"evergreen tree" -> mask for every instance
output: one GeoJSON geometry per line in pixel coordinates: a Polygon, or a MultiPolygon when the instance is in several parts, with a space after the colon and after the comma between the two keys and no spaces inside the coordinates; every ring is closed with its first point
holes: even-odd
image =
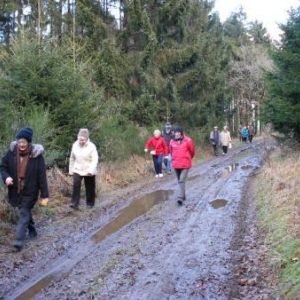
{"type": "Polygon", "coordinates": [[[294,133],[297,139],[300,139],[300,85],[299,87],[300,76],[300,7],[296,9],[292,9],[289,13],[289,18],[286,24],[282,24],[280,27],[283,32],[283,34],[280,47],[273,49],[272,57],[274,61],[275,67],[272,72],[267,73],[268,91],[268,99],[265,103],[264,108],[264,118],[265,122],[271,122],[278,131],[286,133],[294,133]]]}

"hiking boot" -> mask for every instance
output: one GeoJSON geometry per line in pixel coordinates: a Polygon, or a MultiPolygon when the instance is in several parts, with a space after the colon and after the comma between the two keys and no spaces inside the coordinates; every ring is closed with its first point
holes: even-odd
{"type": "Polygon", "coordinates": [[[29,238],[36,238],[37,236],[37,232],[35,228],[30,228],[29,231],[29,235],[28,233],[29,238]]]}
{"type": "Polygon", "coordinates": [[[13,245],[17,251],[21,251],[23,247],[23,241],[18,239],[16,239],[13,244],[13,245]]]}
{"type": "Polygon", "coordinates": [[[71,203],[69,206],[69,207],[75,209],[73,210],[78,210],[79,209],[77,205],[76,207],[76,205],[71,203]]]}

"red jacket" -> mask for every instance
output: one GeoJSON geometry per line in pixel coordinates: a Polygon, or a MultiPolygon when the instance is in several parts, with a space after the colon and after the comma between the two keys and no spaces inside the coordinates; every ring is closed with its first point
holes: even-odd
{"type": "Polygon", "coordinates": [[[145,145],[145,149],[151,150],[155,150],[155,155],[163,155],[167,156],[168,154],[168,149],[167,145],[165,141],[162,137],[156,138],[153,136],[147,141],[145,145]]]}
{"type": "Polygon", "coordinates": [[[184,135],[183,139],[179,141],[172,139],[170,143],[170,151],[172,159],[172,165],[174,169],[187,169],[192,167],[192,159],[194,156],[195,152],[195,148],[194,143],[191,138],[185,135],[184,135]]]}

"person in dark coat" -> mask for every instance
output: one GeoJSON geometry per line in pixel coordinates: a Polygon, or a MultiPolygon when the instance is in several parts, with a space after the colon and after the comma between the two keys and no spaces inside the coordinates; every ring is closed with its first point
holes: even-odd
{"type": "Polygon", "coordinates": [[[218,128],[218,126],[214,126],[213,131],[210,132],[210,140],[213,147],[213,149],[215,156],[218,156],[218,148],[220,144],[220,134],[218,128]]]}
{"type": "Polygon", "coordinates": [[[167,171],[167,174],[171,174],[171,156],[169,148],[170,142],[174,137],[174,132],[172,129],[171,123],[170,122],[166,122],[165,127],[162,131],[162,136],[166,143],[168,148],[168,154],[167,158],[164,159],[164,163],[167,171]]]}
{"type": "Polygon", "coordinates": [[[27,230],[29,231],[29,237],[33,238],[37,236],[35,224],[33,220],[31,211],[38,200],[39,194],[43,203],[47,203],[49,195],[47,181],[45,161],[43,155],[44,149],[42,145],[36,144],[32,144],[33,130],[29,127],[24,127],[16,134],[16,140],[11,143],[8,150],[4,155],[1,162],[0,167],[1,176],[3,181],[8,186],[8,201],[10,205],[17,208],[19,220],[18,221],[16,231],[16,237],[13,246],[20,251],[23,247],[23,243],[27,230]]]}

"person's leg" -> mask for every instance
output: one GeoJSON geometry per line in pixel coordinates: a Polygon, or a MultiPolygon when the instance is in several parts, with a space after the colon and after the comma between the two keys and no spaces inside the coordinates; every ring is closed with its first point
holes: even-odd
{"type": "Polygon", "coordinates": [[[82,178],[83,177],[76,173],[74,173],[73,176],[73,190],[70,207],[74,208],[78,208],[80,200],[81,186],[82,178]]]}
{"type": "Polygon", "coordinates": [[[153,160],[153,162],[155,174],[156,175],[160,174],[158,173],[157,164],[157,156],[155,155],[152,156],[153,160]]]}
{"type": "Polygon", "coordinates": [[[228,146],[223,146],[223,151],[226,156],[228,150],[228,146]]]}
{"type": "Polygon", "coordinates": [[[225,150],[226,152],[225,147],[227,146],[222,146],[223,155],[225,155],[225,150]]]}
{"type": "Polygon", "coordinates": [[[36,237],[37,235],[37,233],[34,221],[33,222],[32,213],[30,209],[30,218],[28,226],[29,233],[29,237],[32,238],[36,237]]]}
{"type": "Polygon", "coordinates": [[[31,212],[30,208],[21,206],[18,209],[18,221],[16,231],[16,239],[13,245],[17,250],[21,250],[23,246],[23,242],[31,217],[31,212]]]}
{"type": "Polygon", "coordinates": [[[168,155],[167,164],[167,170],[168,174],[170,174],[172,169],[171,164],[171,154],[168,155]]]}
{"type": "Polygon", "coordinates": [[[163,155],[158,155],[157,158],[157,170],[159,175],[162,176],[162,167],[163,155]]]}
{"type": "Polygon", "coordinates": [[[86,194],[86,205],[90,207],[93,207],[95,203],[95,191],[96,185],[95,176],[85,176],[84,178],[86,194]]]}
{"type": "Polygon", "coordinates": [[[185,189],[185,184],[186,180],[189,170],[190,169],[181,169],[181,171],[179,177],[178,184],[179,188],[178,201],[179,204],[181,204],[183,203],[181,202],[186,200],[185,189]]]}
{"type": "Polygon", "coordinates": [[[218,151],[216,143],[214,146],[213,144],[214,153],[217,157],[218,155],[218,151]]]}

